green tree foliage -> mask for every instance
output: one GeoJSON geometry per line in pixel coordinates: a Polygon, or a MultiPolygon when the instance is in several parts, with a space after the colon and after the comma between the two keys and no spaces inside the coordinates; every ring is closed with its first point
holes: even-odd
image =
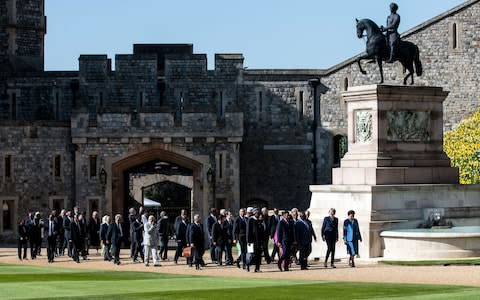
{"type": "Polygon", "coordinates": [[[452,166],[459,168],[460,178],[460,184],[476,184],[480,183],[480,111],[478,111],[470,117],[464,120],[453,130],[445,133],[444,140],[444,150],[451,160],[452,166]]]}

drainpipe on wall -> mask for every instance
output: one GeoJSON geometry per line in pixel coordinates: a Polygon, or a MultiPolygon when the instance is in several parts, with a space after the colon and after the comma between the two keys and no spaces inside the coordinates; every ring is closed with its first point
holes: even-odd
{"type": "Polygon", "coordinates": [[[313,184],[317,184],[317,167],[318,163],[317,152],[317,134],[318,122],[317,122],[319,114],[318,109],[317,91],[317,87],[320,83],[320,78],[313,78],[308,80],[309,85],[312,87],[314,95],[313,104],[313,121],[311,127],[313,136],[312,159],[313,184]]]}

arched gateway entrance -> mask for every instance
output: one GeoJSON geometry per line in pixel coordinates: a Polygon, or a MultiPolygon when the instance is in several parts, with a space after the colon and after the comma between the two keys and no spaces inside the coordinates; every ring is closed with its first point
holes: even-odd
{"type": "Polygon", "coordinates": [[[181,208],[186,208],[192,213],[204,213],[209,206],[209,189],[203,186],[207,185],[205,173],[207,168],[208,157],[205,157],[204,162],[198,161],[180,154],[162,148],[152,147],[146,149],[141,149],[137,152],[112,162],[111,167],[111,177],[108,182],[107,193],[107,197],[111,199],[111,204],[112,213],[119,213],[126,215],[129,207],[137,207],[144,204],[145,193],[155,194],[157,198],[153,200],[163,205],[160,209],[165,209],[172,219],[181,208]],[[111,191],[111,198],[108,196],[111,191]]]}

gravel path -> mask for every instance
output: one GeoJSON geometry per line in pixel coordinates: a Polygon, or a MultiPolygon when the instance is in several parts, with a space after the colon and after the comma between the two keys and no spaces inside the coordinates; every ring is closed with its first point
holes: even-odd
{"type": "MultiPolygon", "coordinates": [[[[182,257],[177,265],[170,261],[162,262],[160,267],[153,267],[151,263],[149,268],[140,263],[133,263],[128,257],[129,250],[122,250],[121,257],[121,266],[114,265],[110,262],[105,262],[100,256],[90,255],[89,259],[78,264],[72,261],[68,256],[56,258],[53,266],[60,268],[76,268],[96,270],[154,272],[177,274],[248,278],[263,278],[307,280],[366,282],[412,283],[417,284],[440,284],[474,286],[480,287],[480,266],[439,266],[417,267],[395,266],[383,265],[371,260],[357,260],[355,268],[349,268],[345,261],[337,262],[337,269],[325,268],[318,262],[311,262],[309,271],[301,271],[297,265],[289,272],[281,272],[277,269],[276,264],[262,265],[260,273],[247,272],[234,266],[225,266],[221,267],[210,264],[198,271],[185,265],[185,261],[182,257]]],[[[42,255],[35,260],[18,261],[16,249],[10,248],[0,248],[0,263],[47,266],[46,250],[42,248],[42,255]]],[[[173,250],[168,254],[173,256],[173,250]]]]}

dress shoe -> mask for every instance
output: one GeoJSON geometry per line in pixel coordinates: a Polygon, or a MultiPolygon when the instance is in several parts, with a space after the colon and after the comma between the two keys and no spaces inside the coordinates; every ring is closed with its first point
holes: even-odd
{"type": "Polygon", "coordinates": [[[327,268],[328,266],[326,261],[324,264],[324,268],[327,268]]]}
{"type": "Polygon", "coordinates": [[[331,264],[332,269],[333,268],[335,268],[337,267],[333,264],[331,264]]]}
{"type": "Polygon", "coordinates": [[[237,260],[236,263],[237,268],[240,268],[240,261],[237,260]]]}

